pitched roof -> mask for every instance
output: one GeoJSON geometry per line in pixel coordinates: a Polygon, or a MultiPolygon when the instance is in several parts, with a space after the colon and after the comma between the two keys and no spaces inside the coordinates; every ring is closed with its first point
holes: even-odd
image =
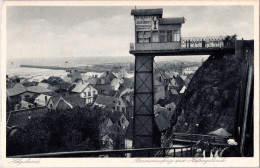
{"type": "Polygon", "coordinates": [[[172,88],[173,89],[170,89],[171,94],[175,95],[179,95],[179,94],[176,89],[172,88]]]}
{"type": "Polygon", "coordinates": [[[94,85],[98,84],[98,80],[100,80],[100,78],[91,77],[86,80],[89,84],[94,84],[94,85]]]}
{"type": "Polygon", "coordinates": [[[105,92],[107,95],[112,89],[110,85],[111,84],[102,84],[100,85],[95,85],[95,87],[101,95],[102,92],[105,92]]]}
{"type": "Polygon", "coordinates": [[[72,91],[73,92],[80,93],[84,91],[85,89],[89,84],[90,83],[85,83],[79,82],[72,91]]]}
{"type": "Polygon", "coordinates": [[[168,126],[167,122],[163,116],[159,114],[156,114],[155,117],[155,122],[160,131],[163,131],[167,129],[169,125],[168,126]]]}
{"type": "Polygon", "coordinates": [[[176,80],[175,81],[179,87],[181,87],[185,85],[185,83],[182,78],[178,75],[175,77],[174,76],[172,80],[176,80]]]}
{"type": "Polygon", "coordinates": [[[45,106],[46,105],[45,98],[46,96],[47,100],[47,103],[51,97],[52,96],[41,94],[37,97],[36,97],[34,102],[40,105],[45,106]]]}
{"type": "Polygon", "coordinates": [[[159,24],[164,25],[166,25],[169,24],[167,25],[172,24],[180,24],[185,23],[185,21],[184,17],[177,17],[175,18],[163,18],[159,19],[159,24]]]}
{"type": "Polygon", "coordinates": [[[52,90],[50,90],[41,86],[29,86],[31,87],[27,87],[27,91],[35,93],[41,93],[52,92],[52,90]]]}
{"type": "Polygon", "coordinates": [[[70,95],[62,96],[62,98],[74,107],[84,107],[86,104],[83,98],[79,97],[81,96],[77,94],[72,94],[70,95]]]}
{"type": "Polygon", "coordinates": [[[37,86],[40,86],[45,88],[49,88],[51,85],[47,83],[44,83],[40,82],[40,84],[39,82],[37,86]]]}
{"type": "Polygon", "coordinates": [[[165,119],[167,122],[167,123],[169,127],[170,123],[173,113],[173,111],[170,111],[166,109],[160,109],[159,111],[158,109],[158,114],[162,115],[165,119]]]}
{"type": "Polygon", "coordinates": [[[98,96],[95,102],[96,104],[100,104],[105,106],[110,105],[115,105],[115,104],[117,100],[117,99],[111,96],[99,95],[98,96]]]}
{"type": "Polygon", "coordinates": [[[181,80],[184,80],[188,77],[185,75],[181,75],[179,76],[183,79],[181,80]]]}
{"type": "Polygon", "coordinates": [[[118,73],[122,71],[120,70],[126,70],[120,66],[121,67],[112,67],[114,68],[110,71],[113,73],[118,73]]]}
{"type": "Polygon", "coordinates": [[[124,102],[127,107],[132,107],[134,104],[134,93],[132,92],[129,93],[129,92],[121,96],[122,101],[124,102]]]}
{"type": "Polygon", "coordinates": [[[52,96],[50,99],[50,101],[51,99],[54,105],[59,101],[60,97],[61,96],[52,96]]]}
{"type": "Polygon", "coordinates": [[[139,15],[143,16],[156,15],[161,15],[163,14],[163,10],[162,8],[158,8],[156,9],[135,9],[131,10],[131,15],[139,15]]]}
{"type": "Polygon", "coordinates": [[[7,116],[10,116],[7,122],[7,126],[12,127],[10,126],[14,126],[23,127],[27,125],[31,116],[31,118],[44,116],[47,112],[49,110],[45,107],[34,107],[36,108],[25,109],[8,113],[7,116]]]}
{"type": "Polygon", "coordinates": [[[27,91],[26,87],[24,86],[20,83],[16,83],[13,88],[10,88],[6,89],[6,92],[7,96],[14,96],[18,95],[27,91]]]}
{"type": "Polygon", "coordinates": [[[186,85],[185,87],[184,85],[180,91],[180,93],[184,93],[186,89],[186,85]]]}
{"type": "Polygon", "coordinates": [[[117,85],[119,83],[123,83],[120,79],[116,78],[115,78],[111,81],[110,85],[113,86],[117,85]]]}

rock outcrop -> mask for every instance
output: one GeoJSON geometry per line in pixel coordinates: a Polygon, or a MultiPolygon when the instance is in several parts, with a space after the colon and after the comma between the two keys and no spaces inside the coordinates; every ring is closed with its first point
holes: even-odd
{"type": "Polygon", "coordinates": [[[179,103],[177,106],[171,121],[171,125],[168,132],[185,132],[190,133],[190,132],[202,134],[207,134],[211,131],[221,128],[225,128],[228,132],[233,133],[234,131],[236,107],[236,99],[242,78],[243,78],[243,71],[246,66],[246,59],[233,55],[214,54],[210,56],[196,72],[190,82],[187,89],[181,98],[179,103]]]}

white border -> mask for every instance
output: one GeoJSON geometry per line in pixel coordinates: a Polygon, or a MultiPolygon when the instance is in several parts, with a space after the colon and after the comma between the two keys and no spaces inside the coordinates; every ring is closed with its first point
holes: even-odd
{"type": "MultiPolygon", "coordinates": [[[[1,114],[1,136],[0,142],[1,144],[0,167],[225,167],[259,167],[259,4],[258,0],[244,0],[222,1],[179,1],[174,1],[109,1],[36,1],[8,1],[2,2],[2,11],[1,50],[1,100],[2,106],[0,106],[2,111],[1,114]],[[208,159],[204,158],[200,160],[204,162],[190,162],[196,160],[189,158],[144,158],[152,162],[144,162],[142,163],[138,162],[133,158],[121,158],[117,159],[113,158],[63,158],[53,159],[55,158],[47,159],[31,159],[30,161],[39,161],[39,163],[26,163],[18,165],[19,164],[12,163],[13,159],[6,158],[6,152],[5,147],[6,141],[5,137],[6,127],[6,112],[5,102],[6,94],[5,90],[6,82],[6,19],[6,6],[18,6],[22,5],[31,6],[107,6],[153,6],[176,5],[198,5],[202,6],[207,5],[254,5],[254,45],[255,49],[254,62],[254,83],[254,126],[254,158],[225,158],[225,162],[221,162],[221,158],[215,159],[214,163],[212,158],[208,159]],[[205,161],[211,161],[206,163],[205,161]]],[[[197,158],[196,161],[199,161],[197,158]]]]}

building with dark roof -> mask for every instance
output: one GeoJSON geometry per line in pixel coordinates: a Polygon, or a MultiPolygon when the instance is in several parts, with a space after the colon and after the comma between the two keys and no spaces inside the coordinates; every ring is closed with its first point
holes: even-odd
{"type": "Polygon", "coordinates": [[[45,107],[37,107],[33,108],[21,110],[9,112],[7,112],[7,124],[5,124],[9,127],[16,126],[22,128],[27,125],[30,120],[37,117],[41,117],[45,116],[48,111],[49,110],[45,107]]]}
{"type": "Polygon", "coordinates": [[[111,96],[102,95],[98,95],[98,96],[95,102],[94,101],[94,105],[102,107],[104,107],[108,106],[112,109],[114,109],[115,105],[117,101],[117,99],[111,96]]]}

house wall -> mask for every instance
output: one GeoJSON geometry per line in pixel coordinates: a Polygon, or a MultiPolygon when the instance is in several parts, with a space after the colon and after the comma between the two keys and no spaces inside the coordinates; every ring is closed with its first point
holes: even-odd
{"type": "Polygon", "coordinates": [[[27,97],[31,98],[35,96],[40,95],[40,94],[30,92],[27,92],[23,93],[20,95],[21,99],[25,100],[26,96],[27,97]]]}
{"type": "Polygon", "coordinates": [[[117,78],[121,78],[119,79],[127,77],[128,75],[127,71],[125,69],[121,69],[118,73],[114,73],[115,76],[117,76],[117,78]]]}
{"type": "Polygon", "coordinates": [[[171,103],[164,106],[166,107],[164,108],[168,109],[168,110],[173,112],[175,110],[176,106],[174,102],[171,103]]]}
{"type": "Polygon", "coordinates": [[[93,103],[93,99],[95,95],[98,95],[98,90],[93,87],[89,85],[90,86],[87,86],[85,90],[79,95],[86,100],[86,104],[91,103],[93,103]]]}
{"type": "Polygon", "coordinates": [[[160,99],[165,99],[166,96],[165,91],[165,87],[162,85],[157,85],[156,87],[155,85],[154,91],[155,89],[154,96],[154,103],[155,103],[160,99]]]}
{"type": "Polygon", "coordinates": [[[119,102],[118,100],[115,106],[115,110],[117,111],[123,112],[124,114],[125,116],[126,112],[126,106],[124,102],[123,102],[121,98],[120,97],[119,102]],[[123,107],[125,109],[124,113],[123,111],[123,107]]]}

